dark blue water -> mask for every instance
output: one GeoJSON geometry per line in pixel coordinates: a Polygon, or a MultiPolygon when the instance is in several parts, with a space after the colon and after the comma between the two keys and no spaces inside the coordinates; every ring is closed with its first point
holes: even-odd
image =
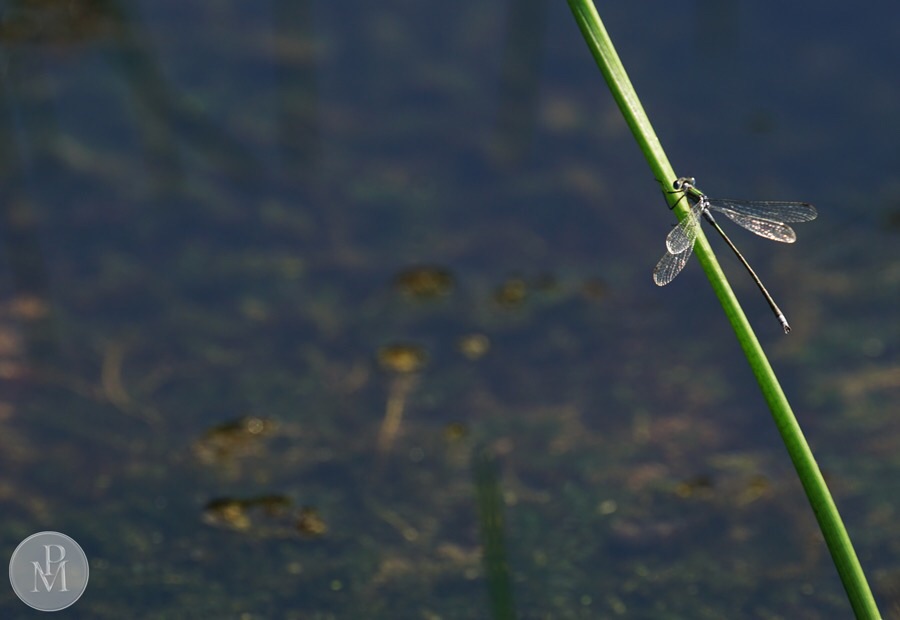
{"type": "MultiPolygon", "coordinates": [[[[519,618],[825,618],[849,616],[850,608],[755,381],[696,261],[663,290],[650,277],[674,219],[602,80],[564,1],[515,3],[312,2],[3,4],[0,112],[0,382],[3,542],[7,555],[31,532],[58,529],[81,543],[91,562],[91,583],[67,615],[88,618],[487,618],[515,610],[519,618]]],[[[813,446],[886,617],[898,610],[897,480],[900,473],[897,375],[900,206],[900,75],[896,64],[897,10],[890,4],[799,6],[701,3],[600,5],[600,13],[673,165],[711,196],[812,201],[820,218],[797,227],[799,242],[787,247],[737,232],[733,236],[788,316],[795,331],[785,337],[752,283],[723,247],[718,254],[813,446]]],[[[3,617],[30,617],[10,590],[0,590],[3,617]]]]}

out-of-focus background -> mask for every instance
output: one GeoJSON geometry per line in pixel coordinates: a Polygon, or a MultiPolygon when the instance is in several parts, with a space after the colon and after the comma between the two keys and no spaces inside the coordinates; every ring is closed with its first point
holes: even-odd
{"type": "MultiPolygon", "coordinates": [[[[694,260],[671,286],[657,289],[650,276],[674,220],[600,76],[565,2],[368,2],[18,1],[0,4],[0,495],[4,554],[37,530],[60,530],[82,544],[92,566],[87,592],[67,613],[72,618],[553,618],[832,618],[850,615],[845,595],[766,407],[720,307],[694,260]]],[[[812,201],[821,215],[797,228],[799,243],[787,247],[735,230],[733,235],[795,327],[787,338],[728,249],[712,240],[819,459],[886,617],[900,617],[900,416],[900,296],[900,91],[898,11],[894,3],[789,5],[767,2],[602,3],[598,8],[676,170],[712,196],[812,201]]],[[[31,617],[10,589],[0,588],[0,616],[31,617]]]]}

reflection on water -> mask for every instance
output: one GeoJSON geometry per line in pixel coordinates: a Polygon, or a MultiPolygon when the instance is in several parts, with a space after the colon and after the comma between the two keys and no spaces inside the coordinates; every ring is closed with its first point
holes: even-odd
{"type": "Polygon", "coordinates": [[[257,417],[245,417],[215,426],[205,433],[203,437],[194,443],[194,452],[202,462],[213,464],[234,459],[244,455],[262,450],[262,439],[274,433],[278,425],[275,421],[257,417]]]}
{"type": "Polygon", "coordinates": [[[405,294],[415,298],[426,299],[447,295],[453,287],[453,277],[448,270],[438,267],[426,267],[420,266],[404,270],[395,277],[395,284],[398,289],[405,294]]]}
{"type": "Polygon", "coordinates": [[[513,278],[503,283],[495,292],[494,297],[498,304],[510,307],[520,305],[525,301],[527,293],[527,286],[524,280],[517,278],[513,278]]]}
{"type": "MultiPolygon", "coordinates": [[[[85,617],[463,617],[512,616],[512,601],[542,617],[737,617],[747,599],[761,615],[836,617],[847,612],[836,580],[755,387],[701,279],[687,269],[682,291],[659,293],[647,277],[670,217],[611,103],[564,6],[537,0],[512,8],[467,2],[442,5],[282,2],[220,6],[12,2],[0,26],[4,47],[0,112],[0,202],[4,265],[0,282],[0,461],[9,545],[40,529],[59,529],[79,540],[92,558],[92,593],[70,610],[85,617]]],[[[851,492],[857,504],[845,516],[867,566],[890,566],[896,500],[871,483],[896,476],[900,427],[890,414],[897,401],[894,232],[848,227],[830,205],[801,256],[749,244],[745,249],[801,326],[772,352],[803,423],[812,426],[842,503],[851,492]]],[[[714,148],[716,135],[745,130],[717,123],[704,106],[723,105],[714,90],[693,110],[672,94],[671,66],[686,52],[666,35],[623,50],[674,152],[683,155],[683,126],[701,167],[736,157],[740,183],[795,184],[793,171],[714,148]]],[[[826,135],[840,145],[834,122],[804,133],[807,106],[780,100],[776,122],[745,146],[749,152],[794,153],[800,169],[817,150],[794,142],[826,135]]],[[[788,48],[797,81],[771,97],[800,97],[814,76],[788,48]]],[[[867,205],[866,196],[830,183],[831,203],[867,205]]],[[[735,284],[754,321],[768,311],[740,279],[735,284]]],[[[623,4],[609,27],[656,19],[623,4]]],[[[704,173],[713,186],[726,193],[728,172],[704,173]]],[[[4,599],[3,618],[21,613],[18,602],[4,599]]],[[[819,35],[804,21],[790,39],[819,35]]],[[[821,164],[816,172],[834,180],[845,177],[821,164]]],[[[721,63],[742,62],[738,46],[721,63]]],[[[740,71],[746,90],[758,73],[740,71]]]]}
{"type": "Polygon", "coordinates": [[[234,530],[260,537],[290,537],[298,533],[310,537],[323,536],[327,531],[327,525],[315,508],[306,506],[294,511],[291,499],[281,495],[267,495],[243,499],[231,498],[219,498],[209,501],[203,509],[203,521],[210,525],[234,530]]]}
{"type": "Polygon", "coordinates": [[[407,401],[417,382],[417,376],[414,374],[423,368],[427,360],[427,354],[420,346],[409,344],[394,344],[381,347],[378,352],[378,361],[382,368],[397,374],[389,379],[387,402],[385,413],[378,436],[378,449],[383,454],[389,452],[400,429],[407,401]]]}
{"type": "Polygon", "coordinates": [[[412,373],[421,370],[424,366],[427,360],[427,355],[424,349],[417,345],[405,343],[399,343],[382,346],[378,351],[378,361],[381,367],[387,370],[399,373],[412,373]]]}
{"type": "Polygon", "coordinates": [[[486,335],[478,333],[463,335],[458,341],[457,345],[459,350],[464,356],[473,361],[481,358],[489,351],[490,345],[490,340],[486,335]]]}
{"type": "Polygon", "coordinates": [[[282,517],[292,502],[284,496],[270,495],[246,499],[222,498],[211,500],[204,508],[204,520],[213,525],[221,525],[240,530],[248,530],[251,526],[250,514],[257,511],[269,518],[282,517]]]}

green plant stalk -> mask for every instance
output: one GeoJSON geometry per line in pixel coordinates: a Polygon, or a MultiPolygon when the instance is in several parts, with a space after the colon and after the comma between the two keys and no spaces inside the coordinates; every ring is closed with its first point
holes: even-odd
{"type": "MultiPolygon", "coordinates": [[[[835,504],[787,399],[767,359],[715,257],[702,230],[697,236],[694,251],[712,286],[734,330],[757,380],[811,505],[857,619],[881,619],[869,586],[835,504]]],[[[676,176],[644,111],[610,39],[591,0],[567,0],[576,21],[619,107],[657,179],[664,188],[671,187],[676,176]]],[[[683,200],[674,209],[680,220],[688,214],[687,201],[683,200]]],[[[679,194],[665,193],[671,206],[678,200],[679,194]]]]}
{"type": "Polygon", "coordinates": [[[505,534],[504,503],[496,471],[496,466],[487,450],[481,447],[474,450],[472,458],[483,550],[482,554],[491,606],[491,616],[493,620],[514,620],[516,616],[512,593],[509,568],[504,538],[505,534]]]}

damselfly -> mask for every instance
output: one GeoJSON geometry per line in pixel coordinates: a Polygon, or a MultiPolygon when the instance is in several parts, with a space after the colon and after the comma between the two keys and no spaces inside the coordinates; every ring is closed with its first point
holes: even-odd
{"type": "Polygon", "coordinates": [[[673,185],[675,192],[683,192],[693,203],[688,214],[666,237],[667,250],[654,269],[654,280],[657,285],[664,286],[673,280],[681,271],[691,255],[698,232],[700,216],[712,225],[729,246],[750,274],[787,334],[791,328],[784,315],[747,261],[713,218],[711,211],[720,212],[745,229],[772,240],[793,244],[796,239],[795,231],[785,223],[808,222],[816,218],[817,213],[813,205],[801,202],[749,201],[709,198],[694,186],[695,178],[681,177],[673,185]]]}

